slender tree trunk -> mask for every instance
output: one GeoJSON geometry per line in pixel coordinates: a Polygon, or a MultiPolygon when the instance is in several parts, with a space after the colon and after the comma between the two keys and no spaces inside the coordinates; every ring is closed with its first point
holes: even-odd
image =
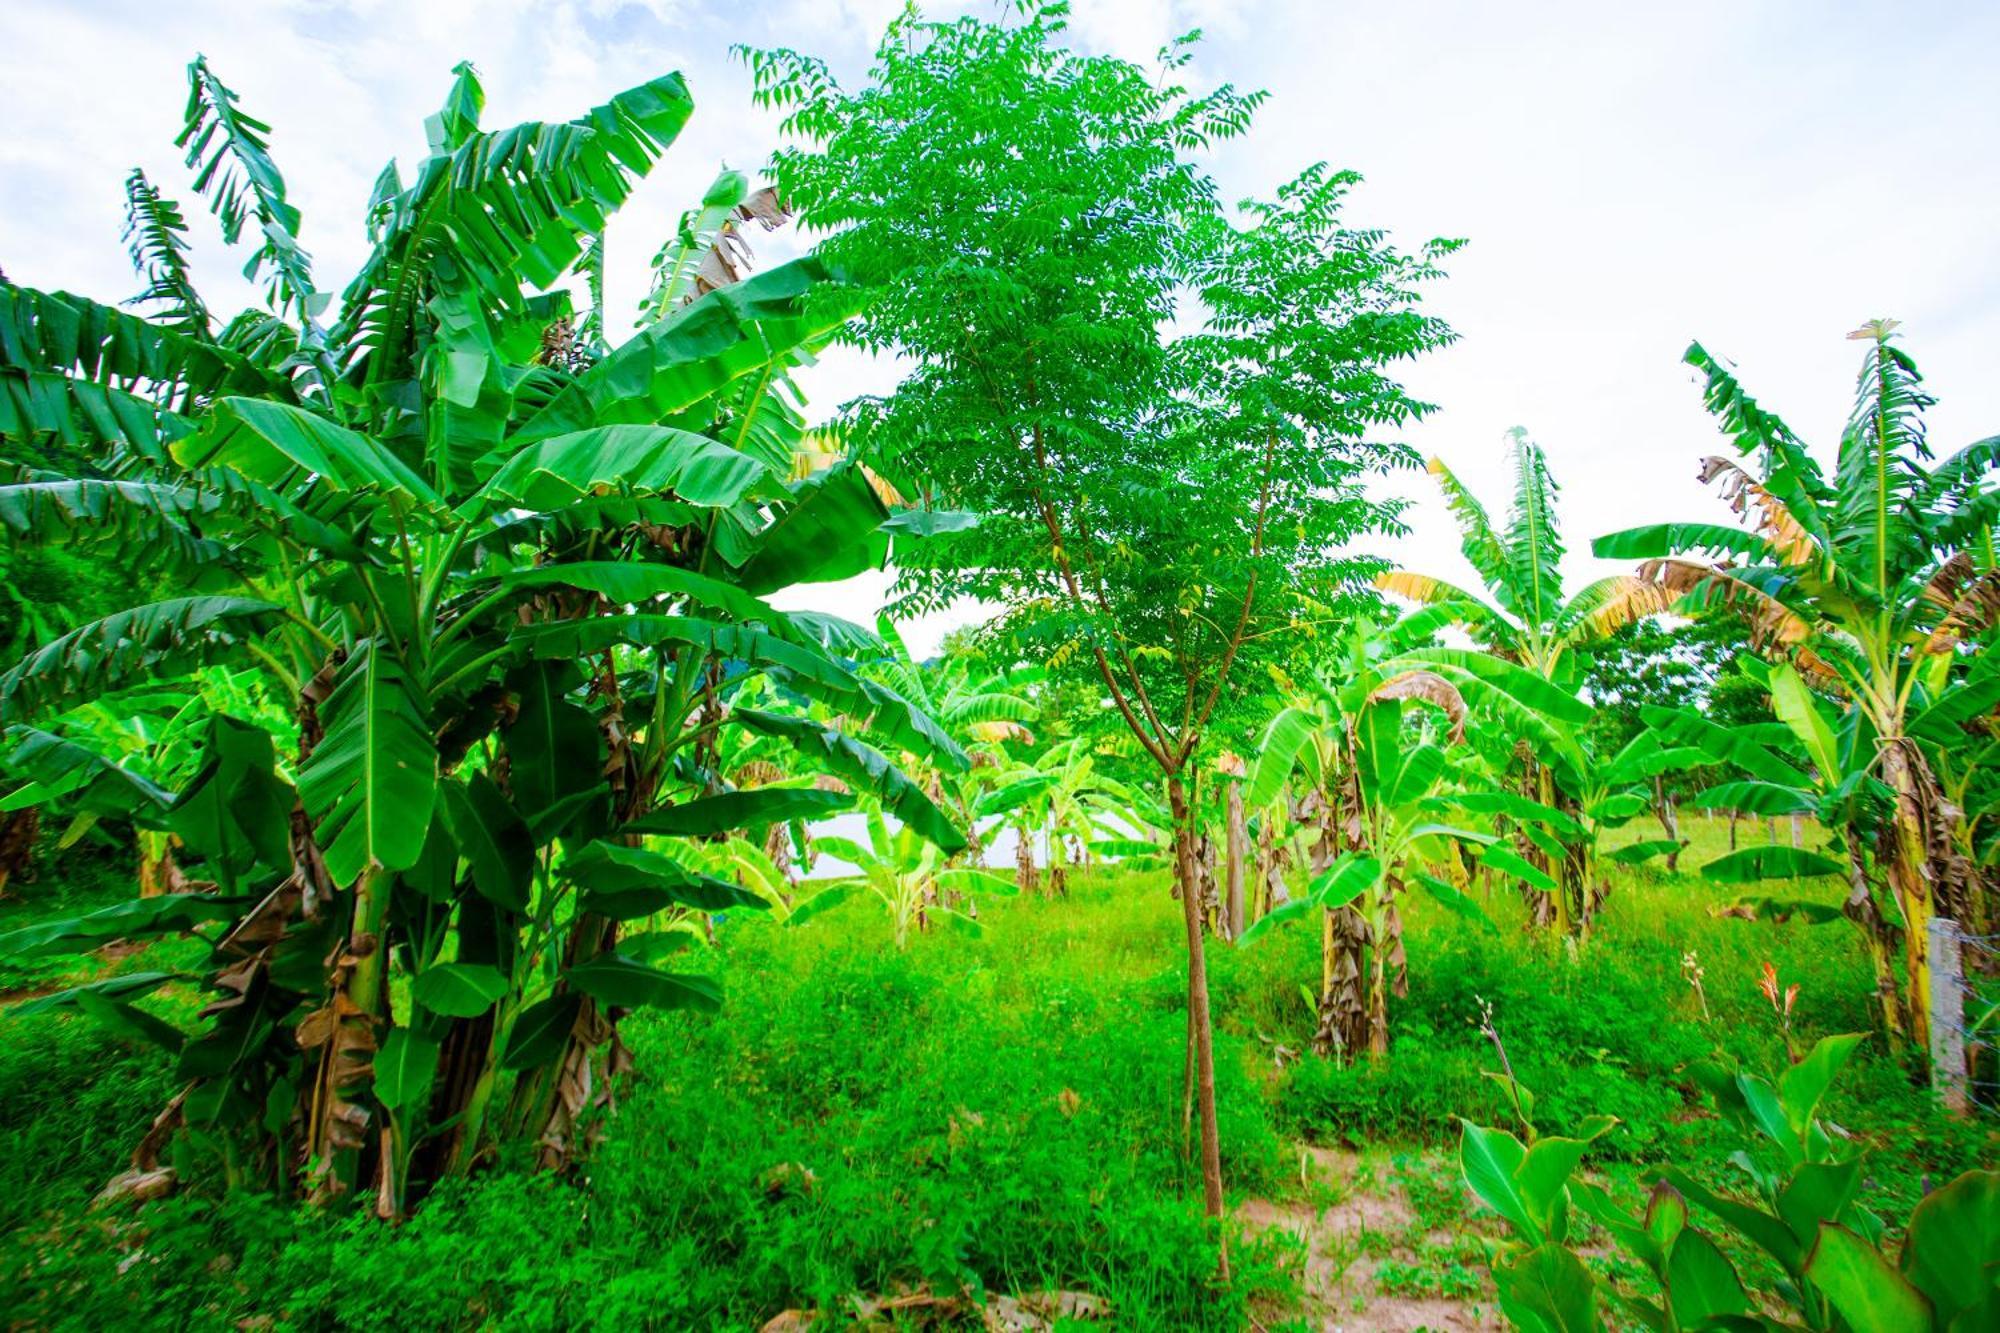
{"type": "MultiPolygon", "coordinates": [[[[1185,785],[1177,772],[1167,778],[1169,805],[1173,820],[1177,877],[1180,883],[1188,957],[1188,994],[1189,1034],[1194,1053],[1196,1103],[1200,1124],[1201,1168],[1206,1216],[1220,1218],[1224,1208],[1215,1089],[1215,1078],[1198,867],[1196,863],[1191,810],[1185,785]]],[[[1225,1280],[1228,1267],[1225,1249],[1222,1264],[1225,1280]]]]}
{"type": "Polygon", "coordinates": [[[1669,873],[1677,873],[1679,856],[1682,848],[1676,805],[1672,798],[1666,794],[1662,777],[1655,776],[1653,786],[1654,795],[1653,809],[1666,837],[1675,846],[1667,854],[1665,864],[1669,873]]]}
{"type": "Polygon", "coordinates": [[[1802,848],[1802,824],[1800,815],[1795,813],[1790,816],[1790,835],[1792,848],[1797,849],[1802,848]]]}
{"type": "Polygon", "coordinates": [[[1738,849],[1738,823],[1740,816],[1738,810],[1731,809],[1728,813],[1728,842],[1729,848],[1732,852],[1738,849]]]}
{"type": "Polygon", "coordinates": [[[1245,884],[1247,832],[1241,780],[1227,780],[1225,933],[1232,941],[1240,937],[1245,927],[1245,884]]]}
{"type": "Polygon", "coordinates": [[[1184,1045],[1182,1112],[1181,1117],[1181,1157],[1184,1162],[1191,1157],[1196,1086],[1195,1059],[1195,1036],[1192,1009],[1188,1009],[1184,1045]]]}

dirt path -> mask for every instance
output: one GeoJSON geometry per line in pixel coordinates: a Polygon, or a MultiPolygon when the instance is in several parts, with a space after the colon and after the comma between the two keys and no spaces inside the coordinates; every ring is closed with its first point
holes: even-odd
{"type": "Polygon", "coordinates": [[[1505,1328],[1486,1279],[1479,1237],[1488,1224],[1467,1218],[1471,1201],[1448,1154],[1371,1149],[1363,1153],[1301,1145],[1299,1188],[1280,1199],[1249,1198],[1236,1211],[1249,1233],[1295,1249],[1301,1283],[1298,1308],[1260,1311],[1260,1321],[1269,1327],[1303,1327],[1330,1333],[1408,1333],[1412,1330],[1463,1331],[1505,1328]]]}

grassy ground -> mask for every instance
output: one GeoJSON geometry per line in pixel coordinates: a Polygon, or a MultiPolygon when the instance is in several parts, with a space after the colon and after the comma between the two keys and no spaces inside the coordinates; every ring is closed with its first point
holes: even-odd
{"type": "MultiPolygon", "coordinates": [[[[1726,1177],[1732,1137],[1704,1112],[1681,1066],[1719,1044],[1750,1060],[1776,1060],[1783,1041],[1755,982],[1765,959],[1801,988],[1799,1038],[1867,1028],[1866,970],[1849,927],[1718,920],[1723,894],[1683,875],[1625,873],[1597,937],[1578,954],[1524,937],[1511,896],[1492,895],[1499,934],[1411,905],[1409,995],[1391,1005],[1396,1039],[1381,1065],[1344,1069],[1304,1058],[1312,1019],[1299,987],[1317,977],[1316,939],[1294,927],[1246,949],[1212,948],[1221,1102],[1237,1283],[1214,1287],[1215,1245],[1181,1152],[1182,990],[1178,912],[1157,878],[1110,871],[1082,876],[1069,900],[983,902],[984,934],[921,936],[900,956],[868,903],[857,901],[795,932],[732,919],[714,961],[730,993],[722,1016],[638,1015],[625,1024],[641,1069],[584,1173],[561,1181],[505,1169],[438,1197],[398,1230],[359,1217],[302,1215],[259,1200],[175,1199],[135,1217],[88,1214],[85,1205],[171,1090],[166,1060],[71,1018],[0,1016],[0,1281],[0,1309],[22,1327],[544,1328],[558,1326],[752,1329],[788,1310],[852,1311],[852,1297],[911,1293],[1085,1291],[1111,1304],[1121,1328],[1473,1328],[1492,1318],[1479,1238],[1489,1232],[1455,1175],[1455,1116],[1503,1122],[1475,1015],[1487,1001],[1547,1131],[1600,1111],[1622,1118],[1594,1166],[1629,1191],[1645,1164],[1674,1161],[1726,1177]],[[1690,950],[1706,969],[1707,1018],[1681,970],[1690,950]]],[[[1880,1144],[1868,1190],[1885,1215],[1902,1216],[1925,1182],[1992,1156],[1983,1128],[1938,1117],[1897,1067],[1872,1051],[1851,1070],[1828,1107],[1833,1119],[1880,1144]]],[[[185,941],[120,959],[95,956],[0,978],[0,987],[31,990],[80,972],[192,963],[185,941]]],[[[79,905],[48,881],[0,909],[0,930],[79,905]]],[[[1721,826],[1696,828],[1692,865],[1722,848],[1721,826]]],[[[111,892],[86,873],[71,897],[111,892]]],[[[1837,901],[1837,884],[1802,890],[1837,901]]]]}

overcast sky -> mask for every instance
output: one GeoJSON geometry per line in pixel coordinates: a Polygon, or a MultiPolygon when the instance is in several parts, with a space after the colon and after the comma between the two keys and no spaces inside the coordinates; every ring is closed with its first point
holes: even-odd
{"type": "MultiPolygon", "coordinates": [[[[1691,337],[1736,361],[1749,388],[1821,449],[1831,449],[1851,397],[1858,349],[1842,336],[1868,317],[1897,317],[1937,396],[1931,439],[1941,451],[2000,430],[2000,83],[2000,3],[1367,4],[1317,0],[1076,0],[1076,42],[1146,62],[1167,38],[1197,26],[1208,34],[1189,77],[1271,91],[1255,130],[1209,162],[1229,198],[1264,192],[1319,159],[1363,173],[1350,218],[1413,243],[1436,234],[1470,238],[1429,298],[1463,341],[1409,371],[1412,387],[1444,409],[1407,438],[1450,464],[1499,515],[1508,494],[1501,434],[1522,424],[1547,448],[1562,490],[1572,578],[1596,574],[1588,537],[1639,522],[1720,515],[1692,474],[1716,440],[1680,354],[1691,337]]],[[[236,2],[213,0],[9,0],[0,61],[0,265],[14,281],[117,299],[135,288],[118,236],[122,177],[136,163],[196,212],[173,142],[185,97],[184,63],[200,50],[273,134],[322,288],[340,289],[363,254],[361,215],[371,181],[389,156],[410,167],[457,59],[474,61],[488,91],[487,125],[571,117],[616,91],[677,68],[697,95],[695,120],[612,226],[612,309],[631,311],[644,289],[646,259],[722,163],[754,170],[776,142],[775,118],[754,109],[729,44],[791,45],[823,56],[852,84],[897,0],[689,0],[236,2]]],[[[1413,535],[1389,551],[1408,566],[1470,581],[1445,512],[1421,476],[1394,487],[1419,499],[1413,535]]],[[[229,309],[252,298],[204,212],[195,218],[198,273],[213,305],[229,309]]],[[[835,355],[809,381],[817,411],[888,384],[893,371],[835,355]]],[[[799,599],[867,619],[880,583],[864,581],[799,599]]],[[[928,6],[934,14],[999,9],[984,1],[928,6]]],[[[944,627],[932,623],[911,637],[922,650],[944,627]]],[[[776,237],[761,246],[769,260],[792,252],[776,237]]]]}

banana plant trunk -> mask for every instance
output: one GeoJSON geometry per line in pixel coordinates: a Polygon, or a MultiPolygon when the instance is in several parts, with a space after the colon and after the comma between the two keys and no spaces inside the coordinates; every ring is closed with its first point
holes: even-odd
{"type": "MultiPolygon", "coordinates": [[[[573,1163],[586,1145],[579,1141],[579,1123],[588,1107],[609,1100],[615,1078],[630,1070],[630,1057],[617,1037],[617,1012],[607,1013],[593,997],[581,995],[578,1012],[559,1061],[517,1084],[516,1115],[523,1134],[535,1142],[538,1168],[558,1171],[573,1163]],[[596,1062],[602,1050],[603,1067],[596,1062]]],[[[581,914],[572,926],[562,962],[565,970],[615,950],[618,923],[592,914],[581,914]]]]}
{"type": "Polygon", "coordinates": [[[1382,1061],[1388,1054],[1388,1024],[1387,1003],[1392,984],[1399,997],[1406,994],[1406,964],[1402,936],[1402,921],[1394,899],[1400,886],[1392,876],[1379,891],[1383,899],[1375,922],[1369,924],[1374,946],[1370,952],[1369,998],[1366,1019],[1366,1050],[1370,1061],[1382,1061]]]}
{"type": "MultiPolygon", "coordinates": [[[[1560,892],[1543,890],[1524,882],[1519,887],[1532,929],[1560,928],[1560,892]]],[[[1526,755],[1520,795],[1546,805],[1551,784],[1547,771],[1532,755],[1526,755]]],[[[1530,864],[1554,879],[1554,872],[1548,853],[1523,830],[1516,834],[1516,851],[1530,864]]]]}
{"type": "Polygon", "coordinates": [[[1919,1052],[1928,1050],[1932,1023],[1929,924],[1934,917],[1954,913],[1962,873],[1952,853],[1949,825],[1951,814],[1919,748],[1906,737],[1895,737],[1882,744],[1883,778],[1896,794],[1896,814],[1883,850],[1888,882],[1903,916],[1905,1003],[1910,1044],[1919,1052]]]}
{"type": "Polygon", "coordinates": [[[40,829],[40,807],[28,806],[0,817],[0,896],[4,896],[9,882],[29,869],[40,829]]]}
{"type": "Polygon", "coordinates": [[[1039,872],[1035,861],[1032,830],[1025,824],[1018,829],[1016,852],[1016,874],[1017,888],[1023,896],[1035,895],[1039,890],[1039,872]]]}
{"type": "MultiPolygon", "coordinates": [[[[1567,933],[1580,941],[1588,936],[1597,914],[1610,892],[1609,882],[1597,874],[1590,835],[1587,831],[1585,836],[1577,841],[1563,844],[1559,881],[1564,898],[1563,912],[1567,919],[1567,933]]],[[[1581,804],[1558,793],[1554,805],[1580,824],[1585,819],[1581,804]]]]}
{"type": "Polygon", "coordinates": [[[141,829],[137,831],[139,893],[142,898],[157,897],[184,892],[188,882],[175,860],[173,853],[173,839],[169,833],[141,829]]]}
{"type": "Polygon", "coordinates": [[[1351,1061],[1369,1048],[1371,1031],[1368,988],[1364,970],[1373,936],[1365,914],[1353,903],[1326,912],[1323,940],[1323,980],[1318,1024],[1313,1045],[1317,1054],[1351,1061]]]}
{"type": "MultiPolygon", "coordinates": [[[[623,1011],[605,1008],[593,996],[583,995],[560,1059],[553,1065],[516,1084],[515,1107],[519,1125],[537,1146],[537,1164],[543,1169],[564,1170],[588,1145],[579,1141],[581,1119],[590,1106],[613,1103],[618,1080],[632,1069],[632,1059],[616,1028],[623,1011]]],[[[612,788],[613,816],[621,826],[653,808],[657,775],[644,769],[625,726],[619,680],[607,650],[593,688],[607,705],[597,722],[608,755],[603,770],[612,788]]],[[[563,959],[564,971],[616,950],[619,924],[615,919],[580,911],[570,926],[563,959]]],[[[711,660],[699,665],[700,679],[713,696],[716,668],[711,660]]],[[[713,734],[695,756],[715,768],[713,734]]],[[[620,834],[620,840],[635,848],[643,842],[638,835],[620,834]]],[[[682,670],[697,669],[689,662],[682,670]]]]}
{"type": "Polygon", "coordinates": [[[1279,821],[1268,817],[1261,821],[1255,846],[1256,902],[1253,909],[1255,917],[1259,918],[1290,899],[1285,879],[1285,872],[1292,855],[1289,845],[1278,833],[1279,821]]]}
{"type": "MultiPolygon", "coordinates": [[[[1313,1048],[1318,1056],[1352,1061],[1367,1049],[1369,1040],[1368,984],[1365,970],[1373,937],[1367,917],[1356,902],[1322,912],[1322,975],[1313,1048]]],[[[1309,875],[1317,879],[1360,828],[1351,804],[1344,808],[1343,795],[1358,798],[1350,778],[1338,782],[1331,797],[1323,792],[1312,798],[1319,808],[1308,852],[1309,875]]]]}
{"type": "Polygon", "coordinates": [[[1850,828],[1847,835],[1850,893],[1841,910],[1860,930],[1874,973],[1877,1001],[1885,1038],[1892,1049],[1901,1049],[1907,1041],[1907,1025],[1893,960],[1899,944],[1896,927],[1884,917],[1873,895],[1863,844],[1858,830],[1850,828]]]}
{"type": "MultiPolygon", "coordinates": [[[[783,879],[789,882],[793,879],[793,866],[791,826],[785,822],[767,826],[764,839],[764,851],[783,879]]],[[[978,860],[975,851],[974,864],[978,860]]]]}
{"type": "Polygon", "coordinates": [[[389,876],[373,865],[336,901],[348,912],[345,939],[333,961],[323,1034],[319,1038],[306,1157],[317,1174],[311,1185],[313,1200],[326,1202],[373,1183],[378,1191],[378,1213],[387,1207],[391,1216],[400,1206],[402,1188],[388,1168],[394,1158],[386,1127],[372,1108],[373,1066],[386,996],[386,952],[381,946],[390,889],[389,876]]]}
{"type": "Polygon", "coordinates": [[[1231,940],[1239,939],[1244,929],[1247,832],[1241,780],[1227,780],[1226,811],[1226,887],[1224,907],[1225,923],[1224,933],[1231,940]]]}

